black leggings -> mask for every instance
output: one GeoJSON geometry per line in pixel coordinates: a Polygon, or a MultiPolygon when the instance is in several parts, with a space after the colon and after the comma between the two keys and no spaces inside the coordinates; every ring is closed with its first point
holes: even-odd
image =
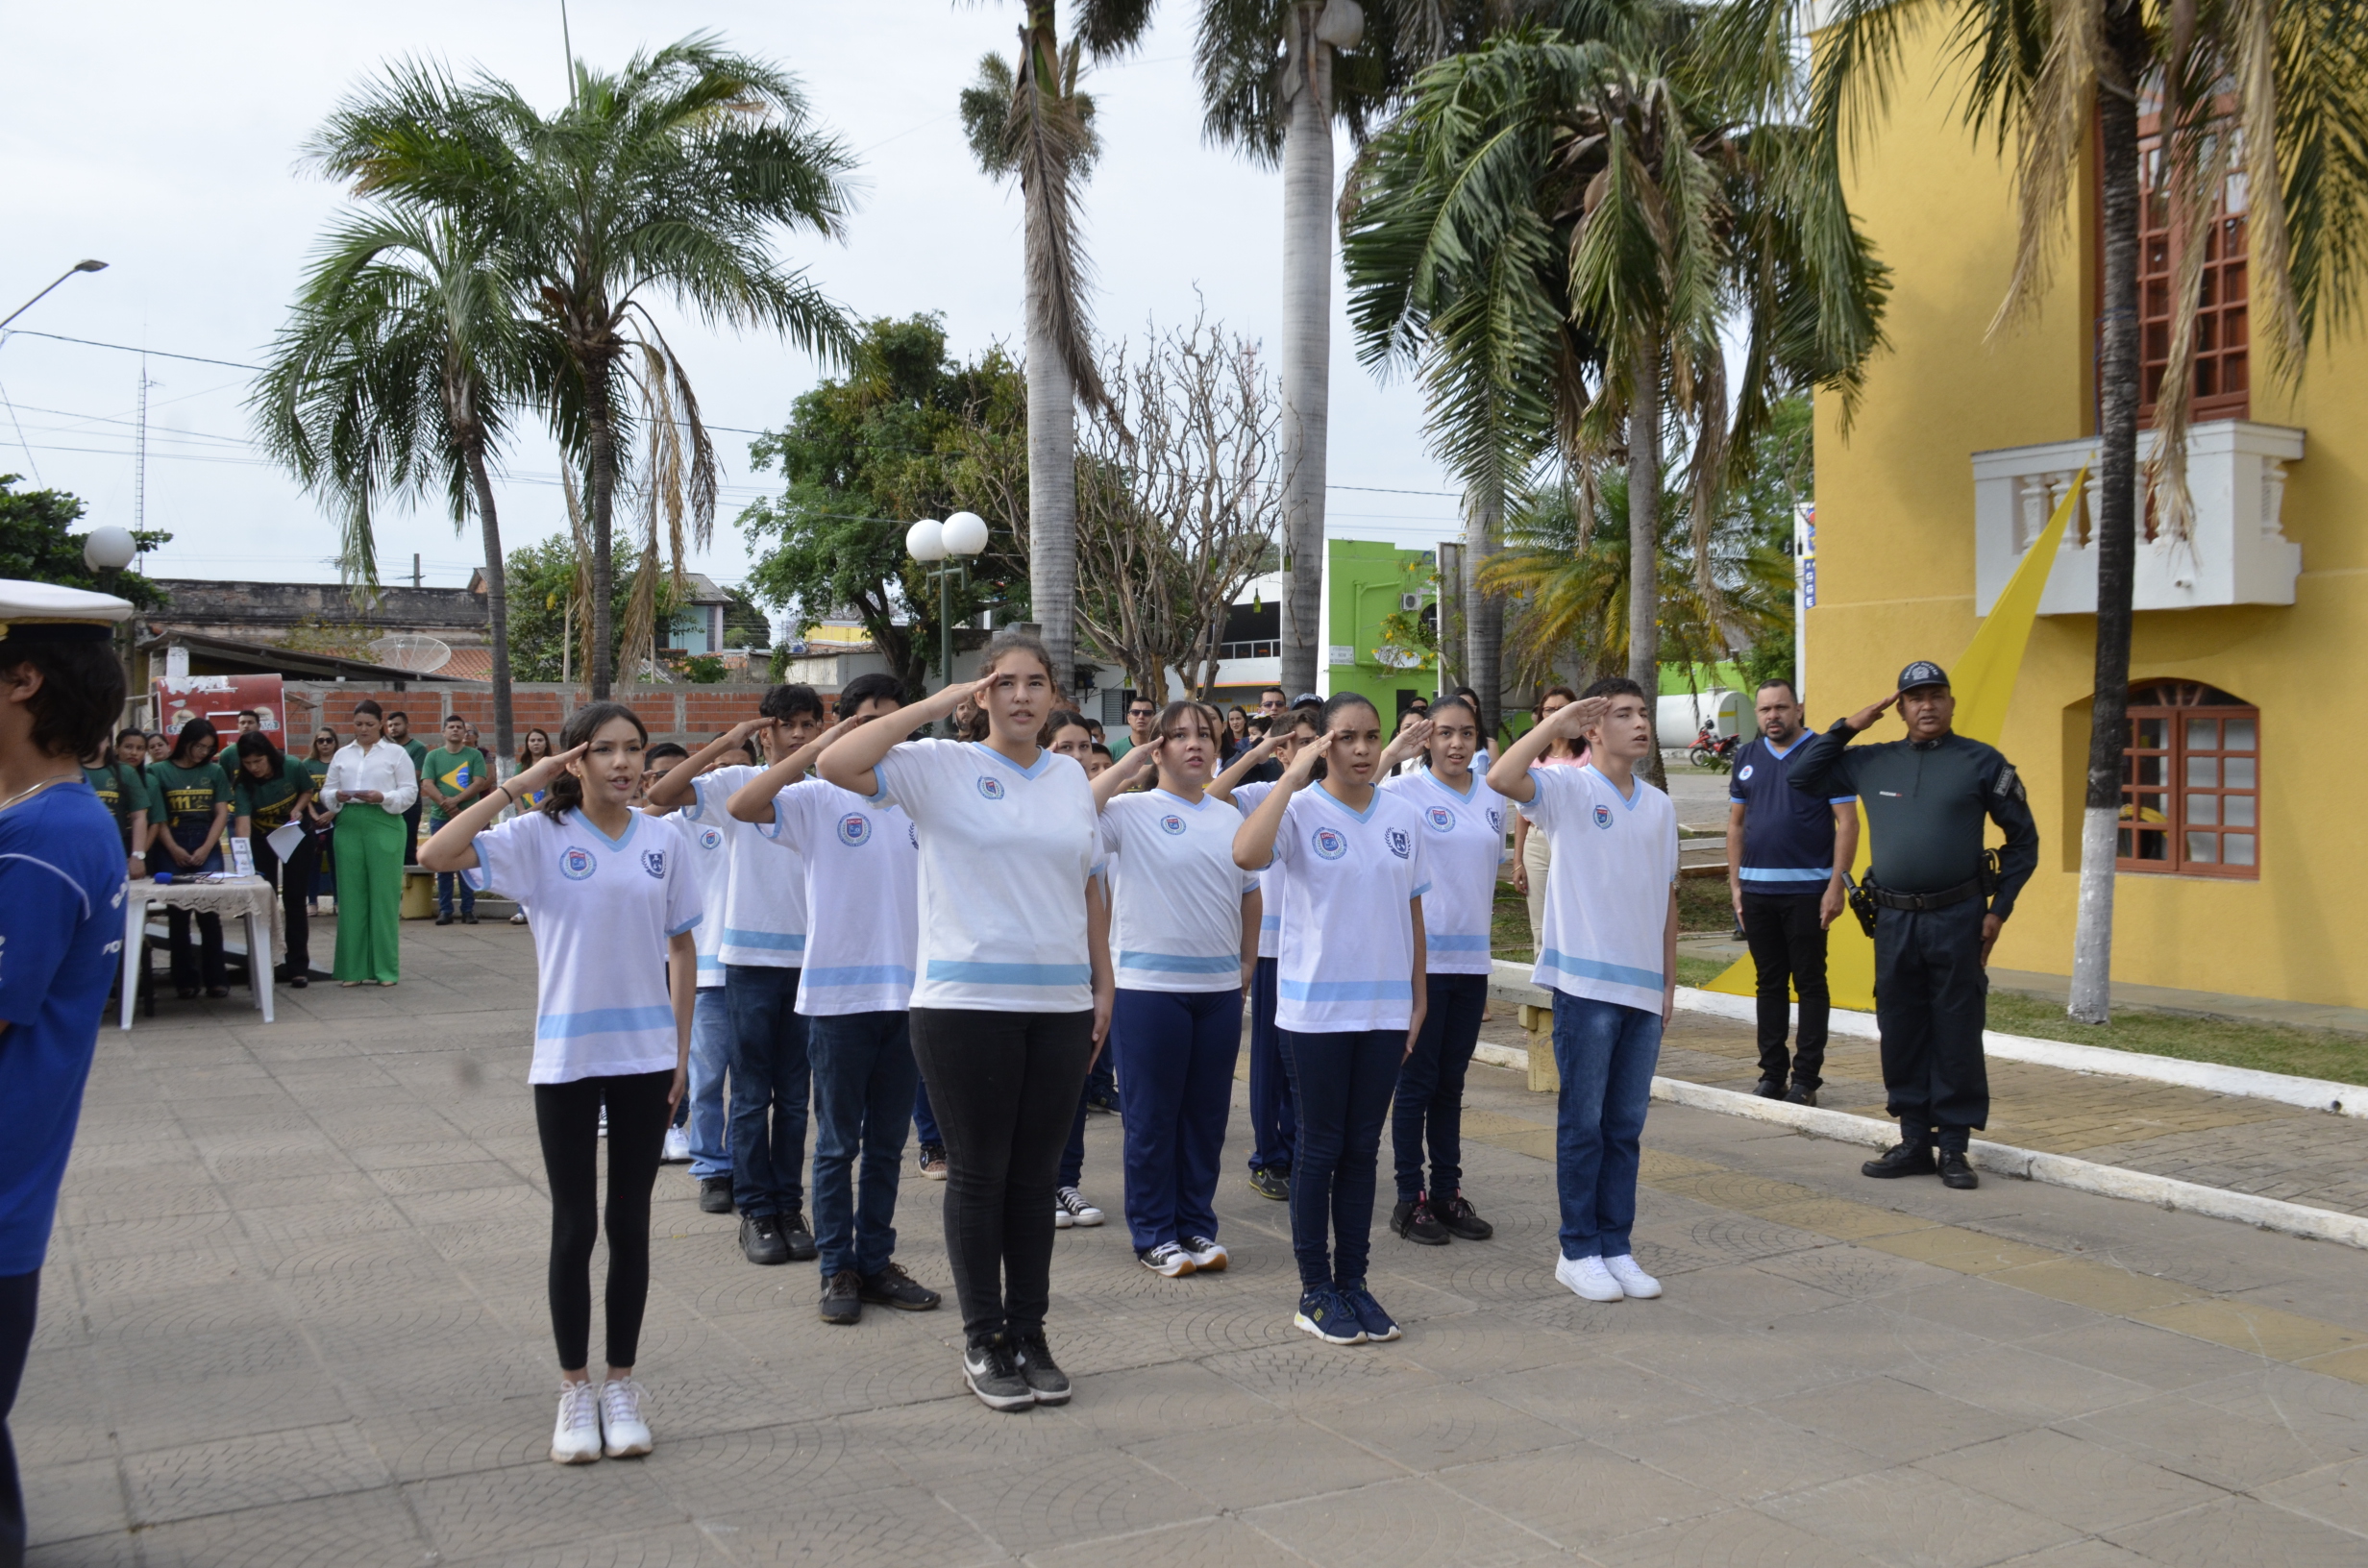
{"type": "Polygon", "coordinates": [[[967,1339],[974,1344],[1041,1332],[1048,1310],[1054,1227],[1052,1208],[1059,1164],[1093,1049],[1092,1012],[1043,1014],[917,1008],[910,1010],[910,1040],[948,1151],[949,1176],[944,1211],[948,1251],[967,1339]]]}
{"type": "Polygon", "coordinates": [[[651,1194],[661,1155],[673,1072],[665,1070],[533,1086],[536,1122],[554,1206],[547,1291],[560,1365],[568,1373],[586,1368],[591,1310],[589,1265],[601,1223],[598,1200],[599,1121],[604,1098],[608,1109],[609,1197],[606,1214],[609,1264],[605,1287],[607,1365],[630,1368],[634,1363],[649,1281],[651,1194]]]}

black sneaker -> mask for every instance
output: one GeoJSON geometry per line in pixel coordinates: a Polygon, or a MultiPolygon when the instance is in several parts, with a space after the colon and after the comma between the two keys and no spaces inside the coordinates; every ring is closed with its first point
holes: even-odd
{"type": "Polygon", "coordinates": [[[1251,1171],[1248,1186],[1261,1196],[1275,1201],[1288,1201],[1290,1194],[1288,1171],[1271,1168],[1262,1168],[1251,1171]]]}
{"type": "Polygon", "coordinates": [[[1786,1095],[1785,1086],[1781,1080],[1764,1077],[1758,1081],[1752,1092],[1760,1097],[1774,1099],[1783,1099],[1786,1095]]]}
{"type": "Polygon", "coordinates": [[[801,1262],[813,1260],[817,1255],[816,1244],[801,1210],[792,1210],[778,1219],[778,1223],[788,1259],[801,1262]]]}
{"type": "Polygon", "coordinates": [[[819,1315],[824,1322],[838,1325],[852,1325],[860,1320],[862,1300],[858,1276],[850,1268],[828,1276],[825,1281],[819,1307],[819,1315]]]}
{"type": "Polygon", "coordinates": [[[1789,1089],[1784,1096],[1788,1102],[1814,1108],[1817,1103],[1817,1091],[1815,1088],[1802,1085],[1796,1082],[1789,1089]]]}
{"type": "Polygon", "coordinates": [[[991,1409],[1000,1411],[1013,1411],[1028,1409],[1038,1402],[1036,1394],[1021,1371],[1012,1347],[999,1337],[967,1346],[963,1360],[964,1380],[971,1391],[991,1409]]]}
{"type": "Polygon", "coordinates": [[[1419,1197],[1416,1200],[1396,1202],[1392,1213],[1391,1230],[1405,1239],[1423,1245],[1447,1245],[1451,1239],[1447,1229],[1432,1212],[1426,1200],[1419,1197]]]}
{"type": "Polygon", "coordinates": [[[942,1299],[940,1293],[921,1286],[900,1265],[892,1262],[876,1274],[858,1281],[862,1300],[912,1311],[928,1311],[938,1307],[942,1299]]]}
{"type": "Polygon", "coordinates": [[[920,1174],[926,1179],[944,1181],[948,1179],[949,1169],[946,1151],[942,1143],[924,1142],[918,1146],[917,1161],[920,1174]]]}
{"type": "Polygon", "coordinates": [[[698,1207],[703,1213],[714,1214],[730,1213],[733,1208],[731,1178],[718,1175],[700,1179],[698,1185],[698,1207]]]}
{"type": "Polygon", "coordinates": [[[742,1214],[740,1226],[740,1243],[748,1262],[762,1265],[776,1265],[789,1262],[790,1254],[782,1237],[777,1216],[771,1214],[742,1214]]]}
{"type": "Polygon", "coordinates": [[[1440,1221],[1455,1237],[1468,1240],[1483,1240],[1492,1238],[1493,1225],[1480,1217],[1460,1191],[1452,1193],[1443,1203],[1433,1203],[1429,1206],[1440,1221]]]}
{"type": "Polygon", "coordinates": [[[1964,1152],[1952,1150],[1939,1153],[1938,1165],[1940,1177],[1945,1187],[1961,1190],[1978,1188],[1979,1185],[1978,1173],[1972,1168],[1964,1152]]]}
{"type": "Polygon", "coordinates": [[[454,923],[454,916],[448,912],[441,912],[434,918],[434,924],[438,926],[447,926],[454,923]]]}
{"type": "Polygon", "coordinates": [[[472,911],[461,915],[458,919],[461,924],[473,926],[479,924],[479,919],[472,911]]]}
{"type": "Polygon", "coordinates": [[[1893,1146],[1880,1158],[1862,1163],[1862,1173],[1865,1176],[1884,1179],[1935,1174],[1938,1168],[1932,1148],[1928,1145],[1902,1142],[1893,1146]]]}
{"type": "Polygon", "coordinates": [[[1058,1366],[1049,1351],[1044,1332],[1040,1329],[1024,1336],[1019,1343],[1020,1373],[1039,1405],[1058,1405],[1067,1403],[1071,1396],[1071,1384],[1067,1375],[1058,1366]]]}

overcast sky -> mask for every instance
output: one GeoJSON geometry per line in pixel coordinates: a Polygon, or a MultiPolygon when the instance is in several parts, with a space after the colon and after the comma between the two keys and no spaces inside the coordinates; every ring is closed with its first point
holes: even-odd
{"type": "MultiPolygon", "coordinates": [[[[91,524],[134,520],[137,356],[33,335],[50,333],[253,365],[280,323],[308,252],[340,203],[339,191],[295,169],[296,150],[342,96],[400,56],[428,56],[503,76],[547,106],[566,93],[558,0],[434,0],[364,8],[248,0],[223,8],[149,4],[11,7],[8,90],[0,96],[0,166],[10,170],[0,262],[0,315],[85,256],[109,261],[108,271],[72,278],[17,321],[0,350],[0,467],[84,497],[91,524]]],[[[712,0],[697,5],[575,0],[569,12],[576,52],[600,67],[703,29],[800,75],[819,121],[858,154],[861,199],[844,246],[793,237],[788,257],[859,316],[942,311],[955,353],[1022,339],[1020,201],[975,171],[954,106],[983,51],[1011,52],[1020,6],[936,0],[712,0]]],[[[1106,151],[1083,198],[1098,324],[1107,333],[1190,317],[1197,284],[1213,315],[1274,352],[1278,339],[1280,178],[1203,142],[1190,61],[1192,3],[1170,0],[1138,56],[1092,74],[1106,151]]],[[[262,580],[333,580],[333,527],[300,491],[248,445],[242,369],[151,356],[145,522],[176,536],[145,564],[153,575],[262,580]]],[[[1456,504],[1421,436],[1418,394],[1402,380],[1382,387],[1355,361],[1335,277],[1330,480],[1329,514],[1332,534],[1424,546],[1457,532],[1456,504]]],[[[693,566],[736,582],[749,563],[736,514],[772,482],[747,464],[748,431],[778,425],[818,366],[777,342],[707,333],[659,306],[659,314],[719,434],[726,474],[715,542],[693,566]]],[[[460,585],[482,557],[477,536],[432,511],[384,517],[379,532],[382,576],[407,581],[417,551],[427,585],[460,585]]],[[[565,530],[555,453],[538,440],[513,452],[500,492],[506,549],[565,530]]]]}

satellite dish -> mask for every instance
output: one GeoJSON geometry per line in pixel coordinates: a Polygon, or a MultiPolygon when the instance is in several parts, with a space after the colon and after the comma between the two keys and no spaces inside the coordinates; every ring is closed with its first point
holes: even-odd
{"type": "Polygon", "coordinates": [[[402,633],[377,638],[366,645],[367,650],[380,665],[421,674],[432,674],[451,661],[453,651],[449,645],[435,637],[415,633],[402,633]]]}

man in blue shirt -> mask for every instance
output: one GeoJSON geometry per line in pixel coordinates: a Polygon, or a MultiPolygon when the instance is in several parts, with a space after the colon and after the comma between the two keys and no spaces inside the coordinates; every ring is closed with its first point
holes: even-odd
{"type": "Polygon", "coordinates": [[[116,822],[82,774],[81,758],[105,748],[125,695],[111,629],[132,607],[120,599],[41,583],[0,580],[0,1104],[8,1107],[9,1136],[0,1139],[0,1565],[22,1562],[28,1537],[23,1496],[6,1423],[23,1374],[35,1323],[39,1277],[114,963],[121,951],[126,864],[116,822]]]}
{"type": "Polygon", "coordinates": [[[1758,1094],[1814,1106],[1826,1045],[1830,1003],[1826,972],[1827,930],[1845,906],[1847,874],[1855,855],[1859,829],[1855,796],[1821,799],[1790,788],[1789,764],[1804,737],[1804,710],[1789,680],[1764,681],[1756,693],[1755,708],[1760,733],[1738,753],[1731,778],[1731,807],[1726,838],[1731,900],[1755,964],[1761,1077],[1758,1094]],[[1800,1002],[1795,1052],[1788,1061],[1786,1042],[1792,995],[1800,1002]]]}

